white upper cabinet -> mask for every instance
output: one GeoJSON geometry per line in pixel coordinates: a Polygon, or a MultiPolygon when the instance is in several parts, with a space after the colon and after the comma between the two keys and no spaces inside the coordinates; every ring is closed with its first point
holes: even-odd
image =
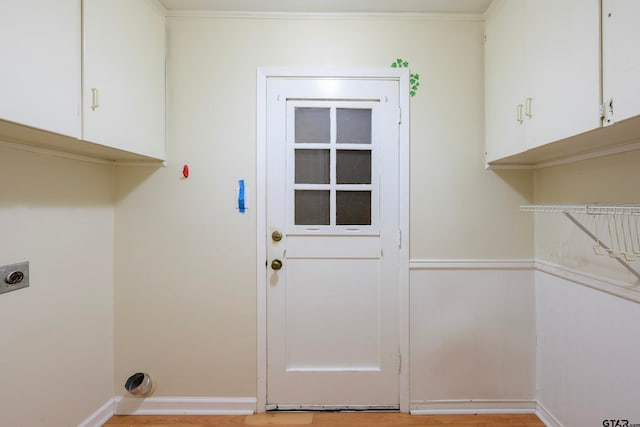
{"type": "Polygon", "coordinates": [[[526,0],[526,7],[526,50],[528,79],[524,95],[525,124],[533,129],[527,131],[526,148],[530,149],[601,127],[600,106],[600,38],[598,29],[600,12],[599,0],[526,0]]]}
{"type": "Polygon", "coordinates": [[[165,133],[165,26],[163,13],[153,0],[83,0],[83,29],[84,41],[83,86],[83,139],[100,144],[158,159],[164,159],[166,154],[165,133]]]}
{"type": "Polygon", "coordinates": [[[494,0],[486,20],[485,69],[486,158],[488,163],[527,151],[601,126],[600,109],[600,69],[599,0],[494,0]]]}
{"type": "Polygon", "coordinates": [[[80,0],[20,0],[18,1],[3,1],[0,7],[0,120],[16,123],[76,138],[80,137],[81,122],[80,113],[81,43],[80,39],[81,13],[80,0]]]}
{"type": "Polygon", "coordinates": [[[640,115],[640,0],[603,0],[603,16],[602,20],[603,34],[603,98],[606,112],[605,125],[609,125],[636,116],[640,115]]]}
{"type": "Polygon", "coordinates": [[[0,140],[24,144],[40,148],[106,160],[128,162],[155,162],[166,158],[165,115],[165,32],[164,11],[155,0],[20,0],[2,2],[0,9],[0,140]]]}
{"type": "Polygon", "coordinates": [[[525,150],[523,119],[524,73],[524,38],[520,36],[524,17],[524,2],[518,1],[510,1],[494,0],[491,17],[486,23],[485,34],[485,102],[486,156],[488,160],[492,160],[509,156],[525,150]]]}

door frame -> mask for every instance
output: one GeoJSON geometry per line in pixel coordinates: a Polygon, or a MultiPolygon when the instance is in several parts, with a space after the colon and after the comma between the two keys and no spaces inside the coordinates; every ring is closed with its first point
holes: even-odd
{"type": "Polygon", "coordinates": [[[267,287],[265,270],[267,257],[266,190],[267,175],[266,152],[267,83],[269,78],[341,78],[369,80],[395,80],[399,82],[400,119],[399,132],[399,215],[400,239],[398,276],[399,292],[399,336],[401,357],[399,379],[400,412],[409,412],[410,395],[409,354],[409,180],[409,79],[410,73],[408,68],[356,69],[296,68],[284,68],[258,67],[257,72],[256,145],[256,206],[257,240],[256,274],[257,290],[257,394],[256,412],[265,412],[267,396],[267,287]]]}

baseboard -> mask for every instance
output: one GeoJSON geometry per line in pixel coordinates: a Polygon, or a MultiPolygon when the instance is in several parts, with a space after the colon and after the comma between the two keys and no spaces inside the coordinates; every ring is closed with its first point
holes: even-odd
{"type": "Polygon", "coordinates": [[[420,401],[412,401],[410,407],[410,414],[415,415],[448,414],[532,414],[536,413],[537,403],[533,400],[520,400],[516,399],[502,400],[479,399],[477,400],[442,400],[420,401]]]}
{"type": "Polygon", "coordinates": [[[110,419],[114,414],[114,399],[109,399],[106,403],[77,426],[80,427],[100,427],[110,419]]]}
{"type": "Polygon", "coordinates": [[[410,411],[411,415],[451,415],[474,414],[534,414],[548,427],[564,427],[542,404],[534,400],[515,400],[511,399],[507,400],[489,400],[481,399],[479,400],[445,400],[423,401],[412,401],[410,411]]]}
{"type": "MultiPolygon", "coordinates": [[[[250,415],[255,412],[256,398],[193,398],[175,397],[137,398],[117,397],[108,401],[80,424],[77,427],[100,427],[114,415],[250,415]]],[[[536,414],[547,427],[564,427],[541,403],[531,400],[440,400],[438,401],[412,401],[410,407],[410,415],[463,414],[536,414]]]]}
{"type": "Polygon", "coordinates": [[[564,427],[540,402],[537,402],[536,414],[544,424],[548,427],[564,427]]]}
{"type": "Polygon", "coordinates": [[[115,403],[115,414],[120,415],[250,415],[255,412],[256,404],[256,398],[251,397],[247,398],[189,397],[162,397],[132,398],[119,396],[114,399],[115,403]]]}

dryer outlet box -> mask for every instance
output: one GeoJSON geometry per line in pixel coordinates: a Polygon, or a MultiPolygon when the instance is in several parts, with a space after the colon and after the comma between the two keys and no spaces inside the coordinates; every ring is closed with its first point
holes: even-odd
{"type": "Polygon", "coordinates": [[[8,265],[0,266],[0,294],[5,293],[24,288],[29,287],[29,261],[8,265]]]}

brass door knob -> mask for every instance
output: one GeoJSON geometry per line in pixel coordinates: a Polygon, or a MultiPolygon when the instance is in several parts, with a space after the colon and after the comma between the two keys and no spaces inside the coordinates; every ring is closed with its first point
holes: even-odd
{"type": "Polygon", "coordinates": [[[282,261],[278,259],[274,259],[271,263],[271,268],[276,271],[281,269],[283,265],[282,261]]]}
{"type": "Polygon", "coordinates": [[[282,240],[282,234],[280,231],[276,230],[277,231],[273,231],[272,235],[272,239],[274,242],[278,242],[282,240]]]}

